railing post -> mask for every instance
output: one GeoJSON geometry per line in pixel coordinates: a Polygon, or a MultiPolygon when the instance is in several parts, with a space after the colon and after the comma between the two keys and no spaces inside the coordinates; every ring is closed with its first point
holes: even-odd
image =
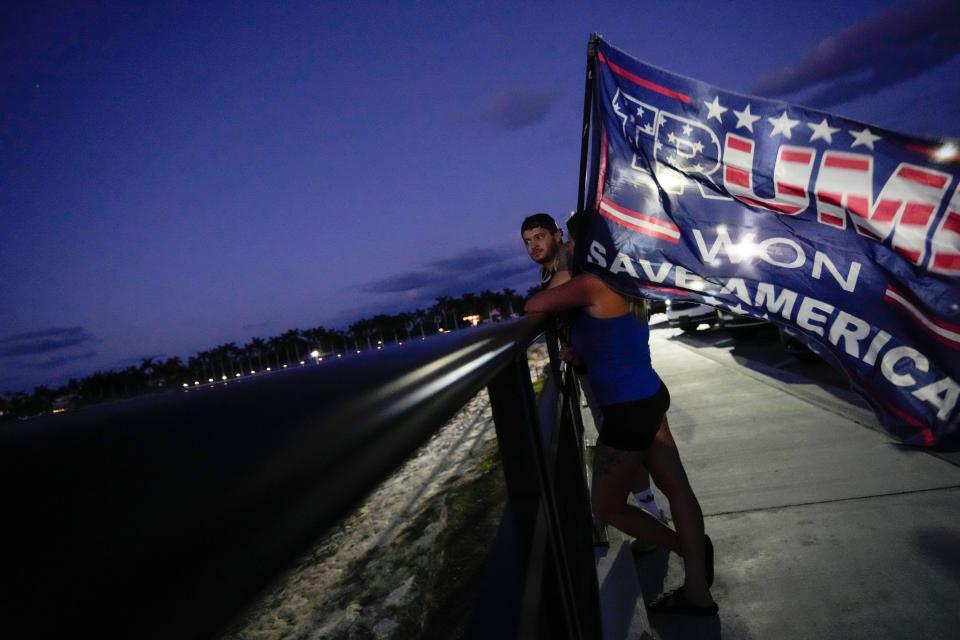
{"type": "Polygon", "coordinates": [[[521,352],[514,363],[495,377],[488,386],[505,475],[511,511],[523,546],[521,555],[532,569],[527,581],[541,581],[537,589],[526,591],[534,594],[533,602],[525,602],[526,617],[519,626],[518,637],[568,638],[575,639],[600,638],[601,630],[589,502],[586,488],[580,437],[570,396],[560,388],[560,377],[554,368],[542,392],[538,414],[525,353],[521,352]],[[564,616],[548,615],[542,602],[550,602],[552,611],[560,610],[564,616]],[[539,565],[537,555],[546,556],[539,565]]]}
{"type": "Polygon", "coordinates": [[[543,567],[527,575],[528,583],[534,581],[527,593],[535,601],[523,603],[523,617],[517,632],[517,638],[541,637],[546,638],[577,638],[574,608],[576,604],[569,601],[569,590],[561,583],[559,566],[557,528],[549,508],[552,500],[536,414],[534,395],[525,353],[520,353],[512,364],[495,376],[488,386],[510,504],[522,545],[521,556],[530,568],[543,567]],[[544,608],[539,604],[546,597],[563,612],[563,625],[557,616],[543,617],[544,608]]]}
{"type": "Polygon", "coordinates": [[[570,570],[575,577],[573,581],[574,597],[580,603],[581,623],[587,635],[598,638],[602,635],[599,593],[594,553],[595,541],[592,510],[586,475],[586,467],[584,455],[583,430],[580,403],[579,384],[573,371],[569,366],[565,372],[560,396],[561,406],[559,416],[559,442],[556,462],[557,494],[562,498],[557,505],[565,509],[561,515],[563,532],[567,539],[566,547],[570,552],[570,570]]]}

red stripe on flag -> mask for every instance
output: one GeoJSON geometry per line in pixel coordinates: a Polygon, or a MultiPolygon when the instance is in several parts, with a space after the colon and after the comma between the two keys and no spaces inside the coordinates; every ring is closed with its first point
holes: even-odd
{"type": "Polygon", "coordinates": [[[960,212],[951,211],[948,212],[946,220],[942,230],[960,234],[960,212]]]}
{"type": "Polygon", "coordinates": [[[730,183],[746,188],[750,187],[749,173],[738,168],[727,166],[725,169],[725,180],[730,183]]]}
{"type": "Polygon", "coordinates": [[[614,73],[623,77],[633,82],[638,85],[662,95],[676,99],[686,104],[690,104],[691,100],[690,96],[672,90],[642,78],[632,73],[608,60],[602,53],[598,52],[598,60],[608,66],[614,73]]]}
{"type": "Polygon", "coordinates": [[[891,291],[903,298],[908,299],[905,295],[892,287],[888,287],[884,300],[893,304],[906,311],[916,326],[920,328],[940,342],[954,349],[960,349],[960,341],[953,339],[937,332],[925,323],[917,314],[931,323],[947,331],[954,333],[960,333],[960,327],[951,324],[923,314],[917,309],[912,309],[900,300],[890,295],[891,291]]]}
{"type": "Polygon", "coordinates": [[[920,252],[916,250],[907,249],[902,247],[894,247],[895,251],[915,264],[919,264],[920,252]]]}
{"type": "MultiPolygon", "coordinates": [[[[930,148],[912,144],[906,144],[905,148],[911,151],[925,155],[929,158],[934,157],[941,148],[942,147],[930,148]]],[[[941,159],[937,162],[949,162],[955,164],[960,163],[960,157],[955,156],[945,160],[941,159]]]]}
{"type": "Polygon", "coordinates": [[[862,196],[847,195],[847,209],[859,217],[866,218],[869,213],[869,208],[867,198],[862,196]]]}
{"type": "Polygon", "coordinates": [[[839,207],[841,204],[841,200],[842,194],[834,192],[828,192],[822,191],[817,193],[817,199],[822,202],[828,204],[839,207]]]}
{"type": "Polygon", "coordinates": [[[778,203],[766,201],[762,201],[742,196],[735,195],[734,197],[748,205],[775,211],[786,214],[791,215],[799,212],[802,208],[797,206],[783,205],[778,203]]]}
{"type": "Polygon", "coordinates": [[[947,270],[960,271],[960,254],[939,254],[934,257],[933,264],[934,267],[947,270]]]}
{"type": "Polygon", "coordinates": [[[778,181],[777,186],[778,193],[785,195],[795,196],[798,197],[806,194],[806,190],[802,187],[797,186],[784,183],[778,181]]]}
{"type": "Polygon", "coordinates": [[[676,294],[687,294],[688,291],[680,289],[670,287],[649,285],[643,285],[642,288],[647,289],[664,292],[676,294]]]}
{"type": "Polygon", "coordinates": [[[615,222],[620,225],[642,234],[668,241],[674,244],[679,244],[679,238],[655,231],[649,228],[633,224],[602,209],[599,209],[599,213],[603,216],[615,222]]]}
{"type": "Polygon", "coordinates": [[[901,167],[897,173],[902,178],[921,184],[938,188],[944,188],[947,179],[945,176],[933,174],[923,170],[906,167],[901,167]]]}
{"type": "Polygon", "coordinates": [[[901,220],[901,224],[919,226],[926,226],[933,211],[933,207],[929,205],[916,203],[907,203],[901,220]]]}
{"type": "Polygon", "coordinates": [[[843,218],[838,217],[825,213],[821,213],[821,221],[831,226],[834,226],[840,228],[844,227],[844,222],[843,218]]]}
{"type": "Polygon", "coordinates": [[[732,136],[727,138],[727,146],[736,150],[748,153],[753,150],[753,142],[732,136]]]}
{"type": "Polygon", "coordinates": [[[907,413],[902,409],[891,403],[883,397],[877,396],[875,399],[885,406],[886,409],[911,426],[917,428],[924,428],[923,423],[918,419],[910,414],[907,413]]]}
{"type": "Polygon", "coordinates": [[[869,219],[872,221],[881,222],[887,222],[891,221],[896,213],[899,209],[902,203],[898,200],[881,200],[877,205],[869,219]]]}
{"type": "Polygon", "coordinates": [[[867,171],[869,168],[869,160],[864,160],[851,158],[832,156],[830,156],[825,159],[824,165],[828,167],[832,167],[862,171],[867,171]]]}
{"type": "Polygon", "coordinates": [[[810,162],[812,154],[808,152],[795,151],[785,150],[781,155],[781,159],[786,162],[806,164],[810,162]]]}
{"type": "MultiPolygon", "coordinates": [[[[911,315],[915,325],[936,340],[941,343],[954,349],[960,348],[960,343],[952,340],[936,332],[915,318],[911,315]]],[[[909,313],[909,309],[906,308],[898,301],[888,297],[884,299],[904,309],[909,313]]]]}
{"type": "Polygon", "coordinates": [[[921,442],[926,446],[932,446],[935,441],[931,429],[918,419],[879,395],[874,398],[887,409],[886,410],[904,422],[909,426],[919,431],[921,442]]]}
{"type": "Polygon", "coordinates": [[[679,234],[679,228],[672,223],[638,212],[631,210],[608,199],[603,199],[602,202],[620,213],[666,229],[679,234]]]}
{"type": "Polygon", "coordinates": [[[605,186],[605,178],[607,163],[608,141],[607,134],[604,126],[602,129],[602,149],[600,157],[600,163],[598,181],[598,185],[595,204],[595,209],[599,209],[600,203],[603,197],[605,186]]]}
{"type": "Polygon", "coordinates": [[[857,225],[857,229],[860,234],[879,242],[881,241],[880,236],[870,229],[858,223],[857,225]]]}

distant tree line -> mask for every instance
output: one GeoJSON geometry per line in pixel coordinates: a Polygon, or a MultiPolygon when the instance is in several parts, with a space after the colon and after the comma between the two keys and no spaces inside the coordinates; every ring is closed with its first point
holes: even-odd
{"type": "Polygon", "coordinates": [[[61,387],[38,386],[31,392],[18,392],[0,396],[0,420],[31,417],[92,404],[232,378],[312,362],[314,351],[324,358],[373,349],[381,345],[415,339],[464,327],[466,317],[477,316],[484,322],[505,319],[522,310],[524,298],[511,289],[507,288],[497,292],[486,290],[477,294],[467,293],[457,297],[439,296],[431,307],[392,315],[380,314],[353,322],[346,330],[330,329],[321,326],[311,329],[291,329],[271,338],[253,337],[244,345],[228,342],[190,356],[185,363],[179,356],[164,359],[144,358],[139,365],[116,371],[99,371],[81,379],[71,379],[61,387]]]}

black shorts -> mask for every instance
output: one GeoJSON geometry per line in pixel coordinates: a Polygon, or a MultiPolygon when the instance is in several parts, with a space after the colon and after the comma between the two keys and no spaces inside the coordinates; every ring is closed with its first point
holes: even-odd
{"type": "Polygon", "coordinates": [[[602,406],[603,422],[598,441],[612,448],[628,451],[640,451],[648,449],[653,442],[670,404],[670,395],[662,381],[659,390],[651,396],[637,400],[602,406]]]}

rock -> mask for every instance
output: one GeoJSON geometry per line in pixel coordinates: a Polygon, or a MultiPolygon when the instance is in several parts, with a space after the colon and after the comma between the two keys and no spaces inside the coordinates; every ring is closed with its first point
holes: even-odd
{"type": "Polygon", "coordinates": [[[360,616],[362,612],[362,606],[357,602],[353,602],[346,607],[345,618],[351,622],[356,621],[360,616]]]}
{"type": "Polygon", "coordinates": [[[391,619],[382,619],[376,623],[372,629],[377,638],[385,638],[389,636],[397,626],[399,626],[397,622],[391,619]]]}
{"type": "Polygon", "coordinates": [[[384,602],[384,606],[398,606],[402,604],[414,583],[414,576],[412,575],[388,595],[384,602]]]}

